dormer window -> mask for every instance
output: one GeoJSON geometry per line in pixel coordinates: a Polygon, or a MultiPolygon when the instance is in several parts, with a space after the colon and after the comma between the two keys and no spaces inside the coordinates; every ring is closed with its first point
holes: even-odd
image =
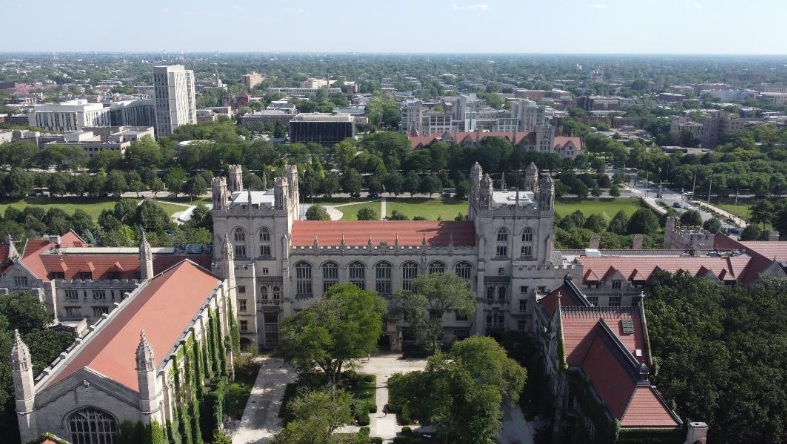
{"type": "Polygon", "coordinates": [[[109,271],[108,274],[108,279],[113,280],[118,280],[121,278],[120,273],[121,272],[115,271],[109,271]]]}
{"type": "Polygon", "coordinates": [[[88,271],[84,272],[80,272],[79,277],[82,280],[91,280],[93,279],[93,275],[92,272],[88,271]]]}

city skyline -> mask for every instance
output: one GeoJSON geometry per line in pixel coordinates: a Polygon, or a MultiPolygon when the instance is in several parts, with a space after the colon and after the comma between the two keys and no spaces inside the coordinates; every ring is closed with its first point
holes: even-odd
{"type": "Polygon", "coordinates": [[[112,3],[84,0],[75,4],[44,0],[34,11],[22,3],[10,1],[0,6],[0,15],[12,18],[4,23],[9,35],[25,35],[23,39],[0,45],[0,52],[166,52],[402,53],[627,54],[787,55],[787,44],[782,37],[780,20],[787,12],[787,4],[770,0],[754,1],[744,4],[732,1],[672,0],[642,4],[620,0],[598,0],[531,3],[508,0],[435,0],[424,2],[405,0],[393,3],[371,5],[355,0],[339,4],[309,0],[275,0],[263,2],[237,0],[223,4],[198,0],[192,2],[139,0],[132,10],[112,3]],[[742,33],[735,26],[744,23],[757,24],[752,32],[742,33]],[[35,21],[13,19],[35,13],[35,21]]]}

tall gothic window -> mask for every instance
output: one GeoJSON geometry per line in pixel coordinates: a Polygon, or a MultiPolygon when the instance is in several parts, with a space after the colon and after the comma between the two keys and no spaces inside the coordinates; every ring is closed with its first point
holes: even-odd
{"type": "Polygon", "coordinates": [[[446,267],[444,263],[439,261],[434,261],[429,264],[428,269],[429,274],[443,274],[445,273],[445,269],[446,267]]]}
{"type": "Polygon", "coordinates": [[[334,262],[327,262],[322,265],[323,291],[323,293],[327,292],[331,286],[338,284],[339,274],[339,269],[338,265],[334,262]]]}
{"type": "Polygon", "coordinates": [[[455,274],[460,277],[466,280],[470,280],[471,276],[472,266],[469,262],[463,261],[456,264],[455,269],[455,274]]]}
{"type": "Polygon", "coordinates": [[[419,267],[417,263],[410,261],[407,262],[402,265],[402,288],[405,290],[411,290],[413,281],[418,275],[419,267]]]}
{"type": "Polygon", "coordinates": [[[502,228],[497,232],[496,241],[497,239],[496,252],[496,256],[501,257],[508,257],[508,231],[506,228],[502,228]]]}
{"type": "Polygon", "coordinates": [[[233,243],[234,249],[234,253],[235,257],[240,258],[246,258],[246,235],[245,231],[241,228],[236,228],[233,233],[233,237],[234,241],[233,243]]]}
{"type": "Polygon", "coordinates": [[[349,282],[355,285],[359,288],[363,290],[365,289],[365,265],[361,262],[352,262],[349,266],[349,282]]]}
{"type": "Polygon", "coordinates": [[[260,250],[260,256],[271,256],[271,247],[270,243],[271,239],[271,235],[269,230],[267,227],[263,227],[259,232],[260,250]]]}
{"type": "Polygon", "coordinates": [[[533,257],[533,231],[530,227],[526,227],[523,231],[522,235],[522,239],[523,245],[521,251],[521,255],[525,257],[533,257]]]}
{"type": "Polygon", "coordinates": [[[306,262],[300,262],[295,265],[296,273],[296,296],[312,296],[312,265],[306,262]]]}
{"type": "Polygon", "coordinates": [[[375,289],[378,294],[382,296],[389,296],[392,292],[392,265],[387,262],[380,262],[375,265],[375,289]]]}
{"type": "Polygon", "coordinates": [[[74,444],[115,444],[117,441],[118,429],[117,420],[107,413],[97,409],[91,408],[85,408],[72,413],[68,418],[68,424],[70,437],[70,441],[74,444]]]}

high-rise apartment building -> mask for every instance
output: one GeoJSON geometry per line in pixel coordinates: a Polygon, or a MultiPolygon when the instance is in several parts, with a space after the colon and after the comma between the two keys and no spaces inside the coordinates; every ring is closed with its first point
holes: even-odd
{"type": "Polygon", "coordinates": [[[183,65],[174,65],[170,66],[157,66],[153,68],[155,108],[155,115],[156,119],[155,126],[156,137],[172,134],[175,129],[181,125],[197,123],[196,114],[195,87],[194,73],[190,70],[185,70],[183,65]]]}
{"type": "Polygon", "coordinates": [[[247,89],[251,90],[256,86],[262,83],[264,79],[264,77],[258,73],[254,71],[250,72],[252,73],[245,74],[241,76],[241,82],[247,89]]]}

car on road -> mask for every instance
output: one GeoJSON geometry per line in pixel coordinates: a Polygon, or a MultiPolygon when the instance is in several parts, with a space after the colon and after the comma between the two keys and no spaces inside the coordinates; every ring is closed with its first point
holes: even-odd
{"type": "Polygon", "coordinates": [[[674,202],[673,204],[673,208],[675,208],[680,209],[681,207],[681,203],[679,202],[674,202]]]}

